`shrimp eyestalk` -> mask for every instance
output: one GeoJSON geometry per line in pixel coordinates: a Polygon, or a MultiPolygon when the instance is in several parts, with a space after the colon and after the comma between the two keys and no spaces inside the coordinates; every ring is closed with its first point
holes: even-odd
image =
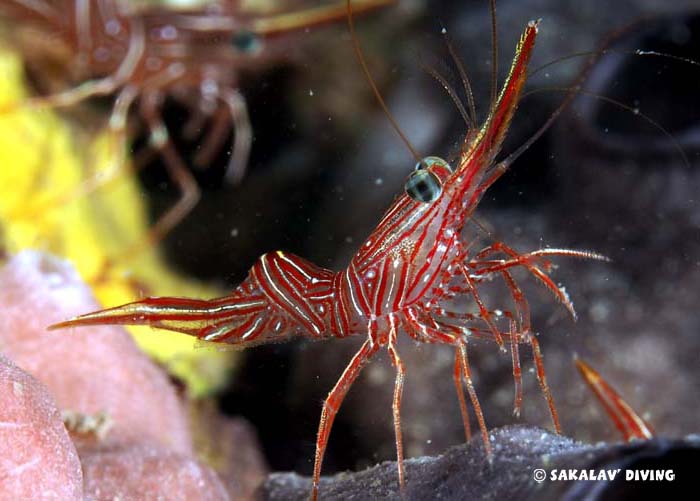
{"type": "Polygon", "coordinates": [[[392,409],[394,420],[399,485],[405,484],[400,413],[403,385],[406,371],[397,347],[398,335],[405,334],[419,342],[447,344],[455,348],[454,376],[467,439],[470,435],[464,384],[477,419],[486,454],[491,458],[492,453],[484,417],[471,376],[467,345],[474,337],[494,341],[503,351],[510,346],[516,387],[515,409],[518,413],[522,402],[519,345],[530,345],[540,386],[549,407],[555,430],[560,431],[559,419],[546,379],[539,342],[531,330],[528,303],[511,273],[516,267],[528,271],[573,313],[573,306],[564,292],[549,278],[550,259],[559,256],[595,259],[605,259],[594,252],[550,248],[522,254],[499,242],[475,253],[462,232],[485,192],[504,172],[511,161],[495,162],[521,95],[540,22],[528,22],[518,43],[510,72],[483,125],[476,131],[468,131],[458,157],[453,164],[434,156],[419,158],[417,167],[409,176],[404,189],[343,271],[330,271],[284,251],[264,254],[252,267],[245,281],[227,297],[208,301],[172,298],[152,298],[113,308],[83,315],[56,325],[51,328],[103,324],[145,324],[189,334],[210,341],[231,343],[243,346],[300,336],[315,339],[355,336],[366,338],[325,400],[318,430],[313,476],[312,499],[317,499],[322,464],[334,419],[348,391],[364,367],[381,348],[387,349],[396,372],[392,409]],[[512,298],[513,307],[496,312],[485,305],[479,294],[480,283],[495,276],[503,278],[512,298]],[[470,314],[451,310],[455,297],[470,296],[478,307],[478,313],[470,314]]]}

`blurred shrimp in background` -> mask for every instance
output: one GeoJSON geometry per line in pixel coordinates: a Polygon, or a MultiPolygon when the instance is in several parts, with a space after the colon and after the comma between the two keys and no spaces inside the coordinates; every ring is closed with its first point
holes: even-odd
{"type": "MultiPolygon", "coordinates": [[[[246,169],[254,133],[239,82],[247,73],[252,79],[264,69],[304,62],[303,45],[317,43],[311,33],[317,26],[344,20],[345,8],[341,3],[267,5],[263,2],[210,2],[184,7],[101,0],[88,2],[3,0],[0,5],[4,46],[2,61],[4,67],[0,111],[4,158],[1,181],[10,193],[2,197],[3,245],[11,253],[26,247],[44,249],[71,258],[105,304],[136,298],[142,293],[209,296],[222,292],[215,284],[206,286],[170,270],[154,246],[190,213],[202,195],[194,171],[210,169],[206,176],[228,184],[239,184],[246,169]],[[148,222],[135,170],[159,162],[165,188],[176,191],[148,222]],[[166,106],[176,109],[176,119],[162,119],[166,106]],[[69,123],[58,118],[70,116],[69,123]],[[175,131],[175,145],[170,130],[175,131]]],[[[140,345],[186,382],[196,394],[224,383],[231,355],[202,350],[192,353],[191,343],[176,337],[166,339],[144,331],[136,335],[140,345]]],[[[391,0],[368,0],[359,3],[361,12],[388,5],[391,0]]]]}

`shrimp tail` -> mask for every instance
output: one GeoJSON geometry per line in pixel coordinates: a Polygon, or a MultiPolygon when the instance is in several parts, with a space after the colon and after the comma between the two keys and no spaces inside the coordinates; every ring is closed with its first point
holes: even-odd
{"type": "Polygon", "coordinates": [[[216,299],[206,300],[166,297],[153,297],[119,306],[89,313],[49,326],[49,330],[77,327],[101,325],[147,325],[158,328],[188,334],[204,340],[233,343],[249,342],[264,332],[269,322],[263,321],[263,313],[268,303],[264,297],[244,297],[237,291],[231,295],[216,299]]]}

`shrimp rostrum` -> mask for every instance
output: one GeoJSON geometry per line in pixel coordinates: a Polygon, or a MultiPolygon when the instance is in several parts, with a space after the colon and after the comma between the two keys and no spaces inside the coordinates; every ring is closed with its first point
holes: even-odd
{"type": "Polygon", "coordinates": [[[494,162],[518,103],[538,29],[538,22],[529,22],[518,44],[510,73],[483,126],[468,132],[454,163],[432,156],[422,158],[409,176],[404,189],[344,270],[337,272],[321,268],[299,257],[280,251],[265,254],[255,263],[245,281],[227,297],[211,300],[152,298],[81,316],[58,324],[51,328],[104,324],[144,324],[193,335],[204,340],[246,346],[299,336],[315,339],[358,336],[365,339],[324,402],[316,443],[312,498],[317,498],[322,463],[333,422],[346,394],[362,370],[380,349],[387,348],[396,373],[392,410],[394,419],[399,483],[404,484],[403,447],[400,422],[402,391],[406,371],[397,348],[398,335],[405,334],[419,342],[447,344],[455,348],[454,377],[467,438],[470,434],[464,385],[479,425],[484,447],[490,457],[491,450],[485,422],[472,380],[467,352],[470,340],[481,338],[494,342],[503,351],[511,350],[515,387],[515,408],[518,412],[522,402],[519,345],[529,345],[533,354],[539,383],[548,404],[556,431],[560,431],[557,413],[547,384],[538,341],[531,331],[528,304],[511,271],[521,267],[533,275],[573,312],[571,302],[548,275],[551,257],[562,256],[603,259],[592,252],[561,249],[543,249],[521,254],[499,242],[474,252],[462,232],[488,187],[504,173],[510,161],[494,162]],[[502,277],[510,293],[513,305],[498,316],[480,299],[479,285],[490,277],[502,277]],[[468,314],[450,310],[456,297],[465,295],[473,300],[477,313],[468,314]]]}

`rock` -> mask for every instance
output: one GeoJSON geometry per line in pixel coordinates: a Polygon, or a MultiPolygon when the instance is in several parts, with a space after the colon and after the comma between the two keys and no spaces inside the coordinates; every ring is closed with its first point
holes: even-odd
{"type": "MultiPolygon", "coordinates": [[[[406,461],[406,484],[403,496],[399,491],[396,462],[387,462],[359,473],[344,473],[321,479],[319,499],[364,500],[376,499],[409,501],[429,499],[454,500],[475,499],[492,500],[515,499],[529,500],[542,499],[636,499],[643,494],[678,493],[692,487],[694,464],[700,457],[700,441],[697,437],[684,440],[657,439],[626,444],[590,446],[534,427],[509,426],[492,431],[493,461],[488,462],[479,439],[450,449],[440,456],[416,458],[406,461]],[[568,471],[573,469],[580,475],[583,471],[594,472],[620,470],[611,481],[572,480],[568,471]],[[627,472],[651,471],[662,471],[664,480],[649,482],[626,481],[627,472]],[[545,479],[539,482],[534,478],[544,475],[545,479]],[[562,479],[562,469],[568,480],[562,479]]],[[[290,473],[270,475],[259,494],[262,500],[307,500],[311,487],[310,479],[290,473]]]]}
{"type": "Polygon", "coordinates": [[[82,500],[83,477],[77,452],[62,422],[61,415],[54,400],[44,385],[0,355],[0,450],[2,454],[0,461],[0,499],[25,499],[82,500]]]}
{"type": "Polygon", "coordinates": [[[190,411],[195,448],[199,456],[218,473],[231,499],[242,501],[252,499],[254,493],[266,478],[268,469],[255,429],[248,421],[240,417],[228,417],[221,414],[212,401],[192,402],[190,411]]]}
{"type": "Polygon", "coordinates": [[[171,451],[146,447],[133,447],[128,450],[87,454],[82,457],[82,462],[85,481],[85,499],[90,500],[117,499],[155,499],[217,501],[229,499],[226,489],[214,471],[190,458],[171,451]]]}

